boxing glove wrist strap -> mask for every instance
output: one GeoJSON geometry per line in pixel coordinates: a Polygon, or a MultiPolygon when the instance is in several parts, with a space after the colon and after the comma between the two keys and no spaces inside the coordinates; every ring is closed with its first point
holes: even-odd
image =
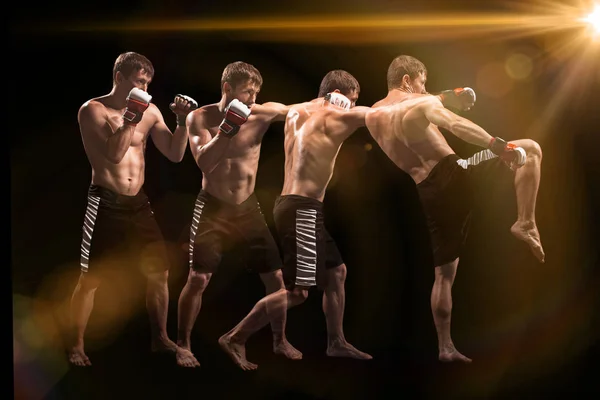
{"type": "Polygon", "coordinates": [[[186,127],[186,119],[187,115],[176,114],[177,126],[186,127]]]}
{"type": "Polygon", "coordinates": [[[507,145],[506,141],[498,137],[493,137],[490,141],[488,147],[493,153],[497,155],[501,155],[505,150],[507,145]]]}

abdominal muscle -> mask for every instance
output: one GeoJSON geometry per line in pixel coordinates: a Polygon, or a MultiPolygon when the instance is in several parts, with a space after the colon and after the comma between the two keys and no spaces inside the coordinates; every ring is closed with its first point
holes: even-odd
{"type": "Polygon", "coordinates": [[[209,193],[223,201],[232,204],[239,204],[248,199],[254,191],[256,178],[257,164],[257,160],[243,160],[232,158],[228,158],[222,160],[212,172],[203,176],[202,188],[209,193]]]}

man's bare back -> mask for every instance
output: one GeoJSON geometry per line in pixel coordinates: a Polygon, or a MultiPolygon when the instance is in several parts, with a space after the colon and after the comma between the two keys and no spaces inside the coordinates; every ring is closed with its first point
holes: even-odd
{"type": "Polygon", "coordinates": [[[437,127],[429,122],[425,117],[423,109],[432,103],[441,102],[436,98],[430,95],[404,93],[395,91],[390,93],[387,97],[374,104],[373,109],[367,116],[366,123],[371,134],[388,157],[401,169],[410,175],[417,184],[424,180],[439,160],[448,155],[454,153],[437,127]]]}
{"type": "MultiPolygon", "coordinates": [[[[217,198],[232,204],[240,204],[254,192],[262,140],[271,123],[276,120],[281,108],[287,106],[277,103],[266,103],[251,105],[251,113],[248,119],[240,128],[238,133],[233,138],[222,138],[227,143],[223,152],[211,167],[202,169],[203,177],[202,188],[217,198]]],[[[201,143],[207,143],[218,134],[220,125],[225,114],[219,108],[219,103],[215,103],[200,108],[193,112],[194,116],[190,129],[190,142],[192,146],[197,146],[201,143]]]]}
{"type": "Polygon", "coordinates": [[[285,178],[281,195],[293,194],[317,199],[323,201],[327,186],[332,176],[337,155],[343,142],[357,129],[365,125],[365,117],[369,107],[355,107],[349,110],[345,110],[325,102],[323,98],[318,98],[311,101],[294,106],[289,112],[286,119],[284,147],[286,156],[285,167],[285,178]]]}

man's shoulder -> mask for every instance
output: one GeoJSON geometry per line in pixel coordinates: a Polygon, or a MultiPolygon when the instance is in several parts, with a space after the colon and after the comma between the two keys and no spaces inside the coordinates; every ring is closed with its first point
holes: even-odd
{"type": "Polygon", "coordinates": [[[106,106],[103,101],[103,97],[96,97],[88,100],[83,103],[80,107],[81,109],[86,108],[91,109],[102,108],[106,109],[106,106]]]}
{"type": "Polygon", "coordinates": [[[214,114],[220,114],[217,103],[212,103],[214,104],[210,104],[202,106],[194,110],[189,114],[191,114],[193,118],[199,118],[201,119],[214,114]]]}
{"type": "Polygon", "coordinates": [[[103,101],[102,97],[96,97],[98,98],[93,98],[86,101],[81,105],[78,111],[79,118],[93,118],[94,116],[106,114],[107,112],[107,108],[103,101]]]}
{"type": "Polygon", "coordinates": [[[195,110],[191,112],[188,118],[190,118],[192,124],[197,128],[203,129],[207,129],[219,123],[220,119],[222,118],[222,114],[219,110],[217,102],[212,104],[204,105],[195,110]]]}

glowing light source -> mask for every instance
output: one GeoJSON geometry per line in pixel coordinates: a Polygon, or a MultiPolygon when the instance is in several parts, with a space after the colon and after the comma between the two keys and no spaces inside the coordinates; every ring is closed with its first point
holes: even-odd
{"type": "Polygon", "coordinates": [[[596,5],[596,6],[593,12],[592,12],[586,17],[582,20],[590,24],[593,29],[594,29],[596,34],[600,34],[600,5],[596,5]]]}

